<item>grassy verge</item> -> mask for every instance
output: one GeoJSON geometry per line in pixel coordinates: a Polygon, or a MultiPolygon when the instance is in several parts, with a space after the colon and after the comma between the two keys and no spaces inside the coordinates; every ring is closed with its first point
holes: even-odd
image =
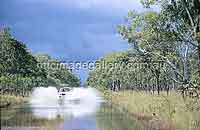
{"type": "Polygon", "coordinates": [[[158,130],[173,130],[177,129],[184,130],[200,130],[200,100],[198,99],[184,99],[178,94],[174,92],[171,92],[168,97],[166,94],[157,95],[153,95],[149,93],[143,92],[124,91],[122,92],[111,92],[107,91],[103,93],[105,97],[111,101],[115,104],[125,109],[136,118],[142,122],[145,126],[151,127],[158,130]]]}
{"type": "Polygon", "coordinates": [[[27,101],[29,99],[20,96],[16,96],[6,95],[0,95],[0,108],[2,108],[12,106],[21,104],[27,101]]]}

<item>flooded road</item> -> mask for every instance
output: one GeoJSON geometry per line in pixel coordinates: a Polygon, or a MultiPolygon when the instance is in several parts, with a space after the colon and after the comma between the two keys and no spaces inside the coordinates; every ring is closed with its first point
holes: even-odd
{"type": "Polygon", "coordinates": [[[126,113],[121,111],[112,105],[109,101],[105,101],[101,98],[96,90],[92,89],[75,89],[70,95],[64,103],[59,104],[56,97],[51,97],[56,93],[54,88],[50,88],[46,89],[40,88],[40,92],[39,89],[33,92],[32,98],[29,103],[23,105],[5,109],[1,109],[1,129],[4,130],[148,130],[143,128],[126,113]]]}

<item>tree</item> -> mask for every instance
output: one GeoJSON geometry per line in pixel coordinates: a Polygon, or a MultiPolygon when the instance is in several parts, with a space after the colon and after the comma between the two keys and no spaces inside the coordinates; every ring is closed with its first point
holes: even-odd
{"type": "Polygon", "coordinates": [[[5,28],[0,31],[0,89],[1,93],[5,93],[6,92],[10,94],[22,95],[23,96],[30,92],[31,92],[34,87],[42,86],[45,87],[51,85],[57,86],[61,87],[62,84],[64,84],[76,87],[80,85],[80,82],[78,78],[73,75],[71,71],[67,68],[54,68],[48,67],[44,68],[40,66],[40,63],[60,64],[60,62],[59,61],[54,59],[47,55],[43,55],[33,56],[28,50],[26,46],[23,42],[17,40],[10,34],[10,30],[9,28],[5,28]]]}
{"type": "Polygon", "coordinates": [[[49,55],[45,54],[36,54],[35,56],[38,62],[38,67],[43,70],[47,73],[48,82],[48,86],[55,86],[62,87],[63,83],[64,84],[71,87],[79,87],[80,85],[80,81],[76,76],[72,74],[71,70],[66,66],[62,66],[62,63],[58,60],[50,57],[49,55]]]}
{"type": "Polygon", "coordinates": [[[198,78],[195,80],[199,82],[200,85],[200,66],[199,68],[200,62],[200,1],[198,0],[164,0],[160,1],[152,0],[150,1],[146,0],[142,0],[142,2],[146,7],[150,7],[150,5],[155,4],[160,4],[162,9],[161,13],[162,13],[167,17],[168,17],[170,23],[180,23],[180,20],[182,24],[178,24],[175,29],[174,31],[176,35],[176,36],[180,41],[187,42],[187,43],[192,45],[196,50],[193,51],[197,51],[198,61],[196,64],[197,64],[197,72],[194,72],[195,74],[198,73],[198,76],[194,75],[198,78]],[[181,32],[183,27],[182,25],[184,25],[187,29],[189,33],[188,32],[187,37],[182,33],[179,32],[181,32]]]}
{"type": "MultiPolygon", "coordinates": [[[[109,61],[109,59],[113,62],[115,61],[124,63],[121,68],[119,67],[111,68],[113,67],[108,67],[108,69],[95,69],[90,75],[88,79],[89,84],[93,84],[93,85],[101,88],[103,86],[106,88],[116,91],[116,84],[120,83],[120,85],[117,85],[117,90],[120,88],[126,89],[149,90],[154,92],[156,86],[158,94],[165,89],[168,93],[170,89],[181,89],[183,93],[187,89],[190,87],[197,88],[197,82],[200,81],[196,73],[196,69],[200,68],[198,62],[198,54],[196,50],[197,40],[194,36],[194,28],[191,27],[191,24],[182,17],[183,16],[188,14],[179,14],[181,16],[175,16],[179,13],[183,13],[185,8],[185,7],[181,7],[175,14],[174,3],[170,4],[167,0],[162,0],[161,12],[146,12],[138,13],[133,11],[129,12],[128,16],[126,20],[127,22],[123,24],[118,26],[118,31],[124,40],[127,40],[133,49],[127,52],[127,58],[123,57],[122,60],[118,58],[117,54],[113,55],[108,55],[101,59],[100,60],[102,65],[102,60],[109,61]],[[138,66],[134,67],[128,67],[127,63],[138,63],[138,66]],[[106,58],[114,56],[114,58],[106,58]],[[183,12],[180,12],[182,8],[183,12]]],[[[147,6],[148,5],[153,4],[157,1],[147,1],[143,0],[143,4],[147,6]]],[[[195,17],[198,15],[193,12],[195,17]]],[[[192,7],[186,7],[188,8],[194,8],[192,7]]]]}
{"type": "Polygon", "coordinates": [[[11,94],[15,93],[15,94],[19,93],[19,95],[21,90],[23,95],[27,92],[32,90],[32,88],[41,85],[45,85],[46,74],[41,70],[37,67],[37,62],[35,58],[28,50],[25,44],[15,39],[10,33],[10,29],[9,28],[5,28],[0,31],[0,83],[0,89],[3,93],[6,91],[11,93],[11,94]]]}

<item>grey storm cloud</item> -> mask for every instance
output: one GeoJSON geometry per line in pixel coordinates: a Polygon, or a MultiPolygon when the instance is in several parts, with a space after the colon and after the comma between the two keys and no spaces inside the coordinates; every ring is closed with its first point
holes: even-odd
{"type": "MultiPolygon", "coordinates": [[[[129,10],[142,10],[142,5],[138,2],[141,0],[1,0],[0,11],[0,26],[7,26],[11,27],[12,32],[15,37],[20,40],[24,42],[33,53],[41,52],[46,53],[55,57],[62,57],[63,59],[74,60],[94,60],[108,53],[125,50],[129,47],[126,42],[121,39],[117,33],[116,26],[124,22],[124,18],[127,14],[129,10]]],[[[85,76],[80,74],[80,77],[84,77],[88,74],[85,72],[85,76]]]]}

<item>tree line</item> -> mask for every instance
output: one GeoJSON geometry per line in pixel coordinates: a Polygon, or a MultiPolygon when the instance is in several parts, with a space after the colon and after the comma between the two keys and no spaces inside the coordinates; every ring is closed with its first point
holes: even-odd
{"type": "Polygon", "coordinates": [[[200,87],[200,0],[163,0],[159,1],[155,0],[142,0],[141,2],[145,8],[150,8],[153,4],[159,7],[160,11],[146,11],[139,13],[135,11],[130,11],[127,16],[124,24],[119,25],[117,28],[120,36],[130,44],[132,48],[128,51],[121,53],[116,53],[107,55],[97,61],[101,61],[122,63],[124,64],[118,67],[108,66],[104,68],[97,68],[91,72],[87,81],[88,85],[96,87],[110,89],[116,91],[116,90],[125,89],[148,90],[153,92],[156,91],[159,95],[161,90],[166,90],[168,93],[170,89],[180,90],[183,95],[188,95],[199,96],[198,91],[200,87]],[[132,67],[127,63],[134,63],[132,67]],[[138,64],[136,68],[134,64],[138,64]]]}
{"type": "Polygon", "coordinates": [[[58,60],[53,58],[46,54],[37,54],[33,55],[28,49],[24,43],[16,39],[11,35],[10,30],[9,28],[4,28],[0,30],[0,90],[1,94],[6,94],[4,93],[11,94],[20,95],[24,96],[31,92],[34,87],[45,86],[43,87],[52,86],[58,86],[56,87],[65,86],[69,86],[76,87],[80,86],[80,80],[72,74],[71,69],[70,71],[67,67],[65,68],[47,68],[49,67],[43,68],[37,65],[39,64],[48,63],[58,63],[59,65],[60,61],[58,60]]]}

